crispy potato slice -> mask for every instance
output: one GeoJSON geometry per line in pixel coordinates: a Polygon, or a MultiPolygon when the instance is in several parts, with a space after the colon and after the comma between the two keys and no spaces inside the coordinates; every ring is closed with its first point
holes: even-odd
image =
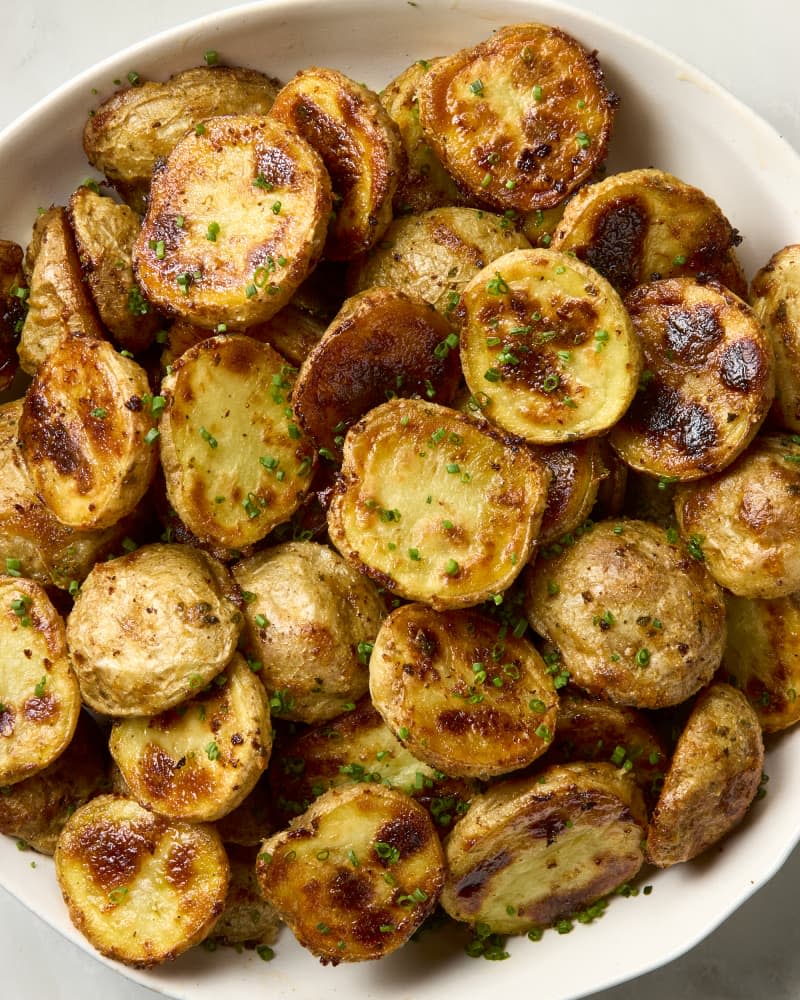
{"type": "Polygon", "coordinates": [[[68,746],[52,764],[31,777],[0,789],[0,833],[17,838],[41,853],[52,855],[62,828],[75,809],[96,795],[109,789],[109,764],[106,740],[91,716],[86,712],[80,712],[73,737],[68,746]]]}
{"type": "Polygon", "coordinates": [[[556,230],[552,245],[555,250],[570,251],[602,274],[623,295],[637,285],[663,278],[696,276],[714,277],[741,297],[746,296],[746,285],[732,248],[742,240],[715,202],[700,190],[663,171],[650,168],[617,173],[584,188],[571,199],[556,230]]]}
{"type": "Polygon", "coordinates": [[[485,923],[496,933],[517,934],[549,924],[592,903],[636,875],[643,862],[643,841],[648,823],[640,791],[630,776],[606,763],[576,763],[550,767],[534,776],[499,782],[474,801],[467,815],[459,822],[446,841],[445,850],[448,872],[440,903],[452,918],[472,924],[485,923]]]}
{"type": "Polygon", "coordinates": [[[710,680],[719,664],[725,642],[725,610],[721,591],[700,562],[688,558],[684,550],[668,540],[664,531],[644,521],[623,520],[603,522],[580,534],[569,547],[559,545],[544,551],[527,576],[525,609],[533,628],[556,645],[574,681],[590,693],[617,704],[645,708],[660,708],[681,703],[710,680]]]}
{"type": "Polygon", "coordinates": [[[593,438],[571,444],[542,448],[537,452],[551,472],[546,505],[539,534],[539,545],[547,545],[578,528],[588,517],[595,503],[600,485],[608,475],[600,439],[593,438]]]}
{"type": "Polygon", "coordinates": [[[275,910],[264,898],[259,887],[255,871],[257,849],[244,849],[226,845],[226,850],[230,867],[230,880],[224,908],[209,935],[209,940],[233,946],[255,946],[273,944],[277,936],[281,922],[275,910]]]}
{"type": "Polygon", "coordinates": [[[301,944],[327,964],[377,959],[401,947],[434,909],[444,878],[442,848],[426,810],[406,795],[379,785],[363,785],[327,791],[287,829],[265,841],[258,859],[257,876],[263,894],[289,926],[301,944]]]}
{"type": "Polygon", "coordinates": [[[161,386],[166,402],[160,421],[161,457],[169,500],[183,521],[200,540],[240,548],[263,538],[274,526],[288,520],[299,505],[309,485],[316,457],[311,442],[302,438],[287,401],[295,372],[272,348],[247,336],[221,336],[206,340],[185,351],[161,386]]]}
{"type": "Polygon", "coordinates": [[[195,821],[214,821],[231,812],[252,790],[268,763],[272,740],[269,707],[265,689],[241,655],[235,654],[223,673],[217,675],[208,689],[177,707],[153,717],[135,717],[115,721],[110,738],[110,750],[133,797],[147,808],[168,818],[195,821]]]}
{"type": "Polygon", "coordinates": [[[369,697],[365,695],[354,708],[332,721],[315,727],[277,746],[270,763],[269,775],[278,818],[286,823],[307,809],[314,799],[329,789],[361,783],[377,783],[403,791],[426,807],[438,830],[443,833],[466,811],[475,789],[475,783],[447,776],[414,756],[394,735],[373,705],[369,697]]]}
{"type": "Polygon", "coordinates": [[[493,260],[512,250],[528,248],[530,244],[508,219],[485,210],[460,207],[444,207],[413,216],[396,219],[387,230],[382,241],[368,254],[352,263],[347,272],[347,289],[350,296],[377,285],[395,287],[428,301],[448,318],[456,320],[461,292],[474,275],[493,260]]]}
{"type": "Polygon", "coordinates": [[[179,140],[189,131],[207,118],[220,115],[249,114],[264,115],[270,110],[279,85],[276,81],[256,71],[239,67],[195,67],[176,73],[164,82],[148,81],[117,92],[103,102],[89,118],[84,130],[83,143],[89,162],[105,176],[130,206],[142,215],[145,210],[152,173],[159,161],[167,157],[179,140]]]}
{"type": "Polygon", "coordinates": [[[206,937],[223,909],[229,881],[229,865],[222,843],[212,826],[173,821],[152,814],[132,800],[113,795],[99,796],[76,811],[63,829],[55,852],[56,874],[73,923],[101,954],[137,968],[147,968],[175,957],[206,937]]]}
{"type": "Polygon", "coordinates": [[[179,141],[162,167],[154,175],[145,219],[133,249],[134,272],[148,299],[168,314],[186,317],[197,325],[212,329],[221,325],[237,331],[270,318],[285,305],[320,258],[331,206],[330,183],[319,156],[304,140],[274,120],[250,115],[210,118],[179,141]]]}
{"type": "Polygon", "coordinates": [[[299,367],[323,336],[327,325],[316,316],[297,305],[292,301],[265,323],[248,329],[247,334],[272,345],[290,364],[299,367]]]}
{"type": "Polygon", "coordinates": [[[62,341],[40,366],[26,394],[19,423],[19,437],[22,456],[34,489],[59,521],[67,526],[89,531],[112,526],[135,509],[150,486],[157,464],[157,454],[152,445],[155,432],[152,413],[142,402],[149,389],[146,373],[138,364],[116,352],[109,342],[72,336],[62,341]]]}
{"type": "Polygon", "coordinates": [[[67,621],[67,643],[85,703],[100,713],[121,717],[155,715],[185,700],[212,680],[229,663],[237,644],[242,617],[235,600],[235,588],[224,566],[204,552],[181,545],[151,544],[112,561],[96,564],[84,582],[67,621]]]}
{"type": "Polygon", "coordinates": [[[301,71],[279,91],[269,116],[296,131],[319,153],[331,178],[334,195],[334,210],[325,247],[325,256],[333,260],[349,260],[368,250],[381,238],[392,219],[392,201],[398,184],[402,162],[402,146],[397,128],[374,92],[334,69],[312,67],[301,71]]]}
{"type": "Polygon", "coordinates": [[[606,88],[598,57],[561,29],[539,24],[517,24],[500,29],[491,38],[472,48],[461,50],[435,64],[418,84],[419,112],[422,129],[447,170],[475,196],[501,208],[528,211],[555,206],[585,181],[605,158],[618,98],[606,88]]]}
{"type": "Polygon", "coordinates": [[[0,738],[0,785],[12,785],[44,770],[66,749],[75,731],[80,710],[80,694],[77,681],[67,655],[63,621],[40,586],[31,580],[20,578],[18,571],[16,576],[0,576],[0,738]]]}
{"type": "Polygon", "coordinates": [[[21,247],[13,241],[0,239],[0,391],[7,389],[11,384],[17,372],[19,363],[17,349],[27,310],[27,302],[29,294],[22,268],[23,252],[21,247]]]}
{"type": "Polygon", "coordinates": [[[37,238],[38,246],[30,279],[29,307],[21,332],[18,350],[20,366],[27,374],[32,374],[66,336],[73,335],[103,340],[105,335],[89,290],[84,280],[66,209],[58,206],[49,212],[37,238]]]}
{"type": "Polygon", "coordinates": [[[783,248],[775,253],[767,264],[756,274],[751,285],[749,300],[756,316],[764,325],[770,337],[775,357],[775,395],[770,416],[778,426],[794,432],[800,432],[800,243],[783,248]]]}
{"type": "Polygon", "coordinates": [[[602,434],[616,423],[634,398],[641,369],[641,352],[632,324],[616,291],[599,275],[586,265],[565,254],[540,249],[515,251],[498,258],[478,273],[464,289],[461,304],[464,314],[461,342],[461,355],[465,378],[473,394],[483,393],[489,401],[485,411],[492,421],[534,443],[548,444],[602,434]]]}
{"type": "Polygon", "coordinates": [[[532,554],[545,503],[549,471],[542,461],[520,443],[447,408],[417,400],[394,400],[377,407],[347,433],[341,477],[327,515],[331,540],[346,559],[392,591],[411,600],[425,601],[438,609],[469,606],[508,588],[532,554]]]}
{"type": "Polygon", "coordinates": [[[132,248],[140,227],[140,219],[133,210],[97,193],[85,185],[75,191],[69,201],[68,214],[82,268],[102,323],[121,346],[133,352],[140,352],[150,345],[161,325],[161,318],[142,294],[133,273],[131,256],[132,248]]]}
{"type": "Polygon", "coordinates": [[[452,776],[488,778],[524,767],[546,752],[556,726],[558,699],[546,667],[535,647],[525,639],[506,634],[497,623],[472,610],[437,612],[420,603],[400,607],[386,619],[376,638],[370,662],[370,694],[374,705],[400,742],[423,761],[452,776]]]}
{"type": "Polygon", "coordinates": [[[721,285],[712,283],[699,284],[688,278],[677,278],[642,285],[627,296],[624,302],[640,340],[644,356],[644,368],[638,392],[631,407],[611,433],[610,442],[630,466],[653,475],[684,481],[710,475],[731,463],[750,443],[768,412],[774,393],[774,361],[770,340],[750,308],[721,285]]]}
{"type": "Polygon", "coordinates": [[[457,349],[458,337],[451,325],[428,302],[395,289],[376,287],[348,299],[303,364],[292,392],[292,405],[300,424],[316,443],[335,453],[340,453],[345,431],[370,409],[393,397],[424,396],[446,406],[454,397],[461,375],[457,349]]]}
{"type": "Polygon", "coordinates": [[[681,486],[675,491],[675,512],[680,533],[717,582],[739,596],[768,599],[786,596],[800,590],[800,442],[793,436],[766,434],[758,437],[750,448],[732,465],[720,474],[698,482],[681,486]]]}
{"type": "Polygon", "coordinates": [[[246,596],[244,641],[251,659],[258,664],[264,684],[270,694],[273,713],[279,717],[312,723],[334,718],[365,693],[368,686],[367,659],[363,650],[376,637],[385,609],[372,583],[359,574],[338,553],[319,543],[296,541],[272,547],[236,564],[233,575],[246,596]]]}
{"type": "Polygon", "coordinates": [[[729,685],[717,682],[709,686],[698,698],[680,736],[657,803],[651,818],[646,847],[647,861],[662,868],[694,858],[718,841],[740,822],[757,792],[761,778],[764,759],[763,739],[757,716],[744,694],[729,685]]]}

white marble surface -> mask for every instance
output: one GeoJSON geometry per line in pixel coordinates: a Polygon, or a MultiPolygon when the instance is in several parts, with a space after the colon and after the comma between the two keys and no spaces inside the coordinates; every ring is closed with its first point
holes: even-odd
{"type": "MultiPolygon", "coordinates": [[[[598,14],[669,48],[705,71],[771,122],[785,138],[800,150],[800,90],[797,71],[800,12],[799,0],[671,0],[664,4],[643,0],[572,0],[573,6],[598,14]]],[[[3,4],[3,29],[0,33],[0,128],[75,74],[128,45],[181,22],[234,4],[211,0],[138,0],[123,4],[103,5],[82,0],[10,0],[3,4]]],[[[675,1000],[797,1000],[800,996],[800,928],[795,901],[800,879],[800,853],[797,849],[779,874],[701,945],[668,966],[632,982],[594,995],[593,1000],[675,1000]]],[[[0,889],[0,996],[5,1000],[73,1000],[78,995],[89,1000],[151,1000],[156,995],[120,977],[61,938],[0,889]]]]}

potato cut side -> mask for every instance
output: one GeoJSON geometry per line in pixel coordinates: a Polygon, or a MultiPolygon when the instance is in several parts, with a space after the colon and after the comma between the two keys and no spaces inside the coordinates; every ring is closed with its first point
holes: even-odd
{"type": "Polygon", "coordinates": [[[273,944],[277,936],[281,922],[275,910],[264,898],[259,887],[255,870],[257,848],[242,849],[226,844],[226,850],[230,867],[230,881],[224,910],[215,923],[209,937],[213,941],[235,946],[245,945],[254,946],[273,944]]]}
{"type": "Polygon", "coordinates": [[[440,903],[452,918],[474,925],[485,924],[495,933],[516,934],[547,925],[593,903],[636,875],[644,861],[643,842],[648,824],[640,790],[629,776],[606,763],[577,763],[551,767],[534,776],[498,782],[476,800],[448,838],[445,849],[448,873],[440,903]]]}
{"type": "Polygon", "coordinates": [[[493,261],[472,279],[461,296],[464,319],[461,341],[461,355],[465,378],[472,393],[486,398],[485,415],[504,428],[534,443],[549,444],[601,434],[616,423],[634,398],[641,369],[641,353],[634,329],[617,293],[599,274],[573,257],[550,250],[515,251],[493,261]]]}
{"type": "Polygon", "coordinates": [[[221,323],[230,330],[240,330],[271,317],[288,302],[295,290],[315,266],[321,254],[331,206],[330,183],[320,158],[304,140],[272,119],[233,115],[208,119],[178,142],[162,167],[155,171],[145,218],[133,250],[134,272],[148,299],[171,315],[183,316],[200,326],[215,330],[221,323]]]}
{"type": "Polygon", "coordinates": [[[147,81],[119,91],[104,101],[86,123],[83,138],[84,149],[90,163],[107,177],[128,204],[140,214],[145,212],[152,173],[158,162],[167,157],[177,143],[189,131],[211,116],[245,114],[267,114],[279,87],[276,81],[254,70],[238,67],[194,67],[176,73],[165,82],[147,81]]]}
{"type": "Polygon", "coordinates": [[[67,655],[63,620],[52,605],[45,592],[36,582],[20,577],[15,569],[16,576],[0,576],[0,786],[11,785],[40,772],[54,761],[68,746],[75,730],[81,705],[78,684],[67,655]]]}
{"type": "Polygon", "coordinates": [[[539,538],[540,545],[546,545],[575,530],[587,519],[595,503],[601,483],[609,476],[605,458],[605,450],[600,439],[593,438],[567,445],[559,445],[540,449],[537,453],[552,472],[539,538]]]}
{"type": "Polygon", "coordinates": [[[575,538],[570,545],[556,545],[545,550],[527,575],[525,610],[532,627],[557,646],[573,681],[591,694],[618,704],[642,708],[660,708],[681,703],[707,683],[720,663],[725,641],[725,611],[722,592],[700,561],[693,559],[662,529],[646,522],[623,519],[599,523],[575,538]]]}
{"type": "Polygon", "coordinates": [[[764,751],[761,729],[755,711],[741,692],[724,683],[714,683],[700,695],[679,739],[650,823],[646,847],[647,861],[662,868],[694,858],[718,841],[740,822],[757,793],[762,774],[764,751]]]}
{"type": "Polygon", "coordinates": [[[224,566],[203,551],[180,545],[151,544],[114,560],[96,564],[84,582],[67,621],[67,638],[70,656],[80,683],[81,695],[88,706],[101,713],[121,717],[155,715],[191,697],[223,670],[235,651],[242,619],[236,600],[239,596],[224,566]]]}
{"type": "Polygon", "coordinates": [[[18,349],[20,366],[31,375],[67,335],[72,335],[103,339],[105,335],[89,290],[84,280],[66,209],[58,207],[51,210],[41,228],[37,239],[38,247],[30,278],[30,292],[27,300],[29,308],[22,327],[18,349]]]}
{"type": "Polygon", "coordinates": [[[292,404],[301,426],[318,444],[335,453],[340,452],[346,430],[370,409],[394,397],[421,396],[447,406],[454,397],[461,375],[458,353],[458,336],[451,324],[424,300],[391,288],[373,288],[348,299],[303,364],[292,392],[292,404]]]}
{"type": "Polygon", "coordinates": [[[374,707],[369,697],[364,696],[356,706],[330,722],[315,727],[277,746],[270,763],[269,775],[278,819],[287,823],[308,808],[317,797],[331,788],[339,788],[361,783],[378,784],[397,789],[412,797],[427,809],[438,831],[444,834],[466,811],[475,789],[475,782],[450,777],[414,756],[395,736],[374,707]]]}
{"type": "Polygon", "coordinates": [[[472,48],[462,50],[434,64],[418,85],[420,121],[424,132],[446,169],[475,196],[505,210],[531,211],[555,206],[585,181],[605,158],[618,98],[606,88],[598,58],[563,30],[539,24],[516,24],[499,30],[489,39],[472,48]]]}
{"type": "Polygon", "coordinates": [[[349,260],[366,251],[380,239],[392,219],[392,200],[396,191],[402,163],[402,147],[397,129],[375,93],[334,69],[313,67],[301,71],[280,90],[269,116],[283,123],[304,138],[320,155],[330,176],[334,194],[334,212],[329,229],[325,249],[326,257],[333,260],[349,260]]]}
{"type": "Polygon", "coordinates": [[[337,716],[366,692],[368,686],[367,651],[376,636],[385,610],[374,585],[329,547],[313,542],[288,542],[262,551],[234,566],[235,579],[246,596],[244,641],[249,657],[270,695],[273,713],[280,717],[314,724],[337,716]]]}
{"type": "Polygon", "coordinates": [[[468,282],[484,267],[505,253],[530,246],[526,237],[517,231],[509,219],[481,209],[458,207],[443,207],[393,221],[378,246],[351,264],[347,274],[348,294],[352,295],[377,285],[393,287],[418,296],[431,303],[449,319],[458,319],[461,293],[468,282]]]}
{"type": "Polygon", "coordinates": [[[735,463],[718,475],[679,487],[675,494],[675,513],[680,534],[719,584],[741,597],[770,599],[787,596],[800,590],[800,441],[794,435],[766,434],[757,438],[752,445],[735,463]]]}
{"type": "Polygon", "coordinates": [[[0,239],[0,391],[7,389],[11,384],[18,370],[19,362],[17,347],[26,316],[29,291],[23,271],[23,252],[21,247],[13,241],[0,239]]]}
{"type": "Polygon", "coordinates": [[[752,600],[726,593],[728,640],[724,651],[720,676],[744,693],[755,711],[763,732],[773,732],[785,729],[800,722],[800,593],[770,600],[752,600]]]}
{"type": "Polygon", "coordinates": [[[397,399],[376,408],[350,430],[345,441],[342,474],[328,512],[329,537],[345,558],[398,595],[430,603],[435,609],[474,605],[509,586],[532,554],[545,503],[549,469],[518,441],[512,440],[449,409],[423,401],[397,399]]]}
{"type": "Polygon", "coordinates": [[[528,640],[504,633],[500,625],[474,611],[437,612],[419,603],[399,607],[385,621],[375,641],[370,664],[370,688],[371,700],[397,738],[416,756],[449,775],[484,778],[504,774],[529,764],[548,750],[556,725],[558,700],[551,677],[539,653],[528,640]]]}
{"type": "Polygon", "coordinates": [[[700,190],[663,171],[655,169],[637,169],[614,174],[585,187],[571,199],[555,232],[552,248],[571,252],[601,273],[623,295],[635,286],[661,278],[696,276],[713,277],[742,297],[746,294],[746,284],[732,249],[741,239],[715,202],[700,190]]]}
{"type": "Polygon", "coordinates": [[[630,466],[653,475],[684,481],[704,477],[729,465],[749,444],[768,412],[774,393],[774,361],[770,339],[748,305],[715,282],[701,284],[684,277],[641,285],[626,297],[625,304],[640,340],[644,356],[644,366],[637,395],[627,413],[610,434],[611,443],[630,466]]]}
{"type": "Polygon", "coordinates": [[[20,445],[29,476],[38,495],[63,525],[84,530],[109,528],[136,508],[151,483],[158,462],[152,408],[144,405],[143,397],[150,395],[146,372],[135,362],[117,353],[109,342],[82,337],[70,337],[60,343],[39,368],[25,396],[19,427],[20,445]]]}
{"type": "Polygon", "coordinates": [[[246,336],[219,336],[204,341],[184,353],[161,388],[167,403],[160,420],[161,454],[169,500],[183,521],[199,539],[239,549],[262,538],[276,525],[288,520],[300,503],[310,483],[316,455],[310,442],[302,437],[288,400],[295,372],[272,348],[246,336]]]}
{"type": "Polygon", "coordinates": [[[348,789],[328,791],[291,824],[290,828],[265,841],[258,858],[257,875],[261,890],[301,943],[326,965],[380,958],[403,945],[436,906],[444,877],[442,849],[430,818],[424,808],[402,793],[379,785],[359,785],[348,789]]]}
{"type": "Polygon", "coordinates": [[[164,820],[127,798],[111,795],[99,796],[76,811],[63,829],[55,852],[56,874],[73,923],[101,954],[137,968],[146,968],[174,958],[206,937],[224,906],[229,880],[229,864],[219,836],[211,826],[164,820]]]}
{"type": "Polygon", "coordinates": [[[764,325],[770,338],[775,356],[775,398],[772,405],[771,418],[778,426],[794,432],[800,432],[800,243],[783,248],[773,255],[769,262],[756,274],[751,285],[749,300],[756,316],[764,325]]]}

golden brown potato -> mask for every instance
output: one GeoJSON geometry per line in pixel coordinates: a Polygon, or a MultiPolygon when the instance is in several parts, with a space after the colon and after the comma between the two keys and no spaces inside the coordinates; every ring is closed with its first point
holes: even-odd
{"type": "Polygon", "coordinates": [[[680,703],[709,681],[719,664],[725,641],[725,611],[721,591],[702,565],[669,540],[664,530],[642,521],[622,520],[599,523],[566,546],[556,545],[545,551],[528,573],[525,609],[533,628],[556,645],[574,682],[590,693],[618,704],[644,708],[660,708],[680,703]]]}
{"type": "Polygon", "coordinates": [[[555,232],[552,247],[571,252],[601,273],[623,295],[635,286],[662,278],[701,276],[715,278],[743,298],[746,294],[746,284],[732,249],[741,239],[713,200],[698,189],[661,170],[637,169],[614,174],[585,187],[571,199],[555,232]]]}
{"type": "Polygon", "coordinates": [[[30,241],[27,245],[22,263],[23,274],[27,285],[30,283],[36,259],[40,251],[44,235],[53,220],[66,210],[62,206],[52,205],[48,209],[40,208],[33,222],[30,241]]]}
{"type": "Polygon", "coordinates": [[[800,590],[800,441],[797,437],[771,434],[758,437],[748,451],[724,472],[695,483],[680,486],[675,492],[675,511],[680,534],[695,549],[716,581],[739,596],[766,599],[785,596],[800,590]]]}
{"type": "Polygon", "coordinates": [[[332,789],[323,795],[286,830],[265,841],[258,856],[257,875],[262,892],[301,943],[325,963],[349,962],[380,958],[403,945],[435,907],[444,877],[442,849],[427,811],[407,796],[377,784],[361,784],[345,789],[332,789]]]}
{"type": "Polygon", "coordinates": [[[96,564],[83,584],[67,623],[67,642],[84,701],[97,712],[120,717],[154,715],[176,705],[204,687],[229,663],[236,646],[242,617],[235,600],[235,588],[224,566],[202,551],[179,545],[152,544],[108,562],[96,564]]]}
{"type": "Polygon", "coordinates": [[[428,301],[452,321],[457,318],[461,292],[465,286],[480,270],[498,257],[512,250],[527,248],[531,245],[508,219],[483,209],[444,207],[417,215],[396,219],[386,231],[382,240],[370,253],[352,263],[347,272],[347,289],[350,296],[377,285],[395,287],[428,301]]]}
{"type": "Polygon", "coordinates": [[[374,92],[334,69],[312,67],[301,71],[279,91],[270,113],[271,118],[281,122],[298,133],[319,153],[331,178],[334,195],[334,214],[330,224],[325,249],[325,256],[333,260],[349,260],[367,251],[381,238],[392,219],[392,202],[398,183],[402,162],[402,146],[397,128],[374,92]]]}
{"type": "Polygon", "coordinates": [[[327,324],[312,313],[298,306],[293,300],[266,322],[250,328],[246,331],[248,335],[270,344],[292,365],[299,367],[323,336],[327,324]]]}
{"type": "Polygon", "coordinates": [[[358,650],[373,642],[383,616],[383,605],[372,584],[350,567],[340,555],[327,547],[313,542],[290,542],[265,550],[237,564],[233,570],[236,581],[246,595],[244,641],[251,660],[259,665],[259,673],[270,696],[273,713],[280,717],[311,723],[332,719],[367,691],[368,681],[366,658],[358,650]]]}
{"type": "Polygon", "coordinates": [[[165,82],[148,81],[117,92],[103,102],[86,123],[83,138],[84,149],[91,164],[106,176],[127,203],[139,213],[144,213],[153,170],[159,160],[166,158],[185,133],[211,116],[238,114],[266,114],[270,109],[278,88],[277,82],[256,71],[239,67],[195,67],[176,73],[165,82]]]}
{"type": "Polygon", "coordinates": [[[489,926],[495,933],[517,934],[550,924],[598,900],[638,873],[643,861],[643,841],[648,823],[640,791],[631,777],[607,763],[577,763],[551,767],[536,775],[499,782],[473,801],[468,814],[457,824],[445,843],[448,871],[440,904],[456,920],[489,926]]]}
{"type": "Polygon", "coordinates": [[[259,887],[255,870],[257,853],[256,849],[243,849],[225,845],[230,867],[230,880],[224,908],[209,935],[211,940],[234,946],[244,945],[249,946],[268,945],[274,943],[281,923],[276,911],[264,898],[259,887]]]}
{"type": "Polygon", "coordinates": [[[63,829],[55,852],[56,874],[73,923],[101,954],[137,968],[146,968],[175,957],[206,937],[223,909],[229,881],[229,866],[222,843],[213,827],[166,820],[151,813],[129,799],[106,794],[94,799],[76,811],[63,829]]]}
{"type": "Polygon", "coordinates": [[[426,602],[439,609],[469,606],[508,588],[532,554],[543,511],[550,472],[526,446],[447,408],[417,400],[396,399],[374,409],[347,433],[341,474],[328,513],[330,539],[348,561],[400,596],[426,602]]]}
{"type": "Polygon", "coordinates": [[[474,195],[502,209],[525,211],[553,207],[581,185],[605,158],[618,98],[605,87],[603,72],[597,58],[563,30],[540,24],[517,24],[500,29],[488,40],[438,61],[420,81],[418,87],[420,120],[424,133],[448,171],[474,195]]]}
{"type": "Polygon", "coordinates": [[[370,662],[370,694],[374,705],[399,741],[420,759],[450,776],[488,778],[527,766],[547,750],[556,727],[558,700],[551,678],[539,653],[529,641],[509,634],[496,622],[470,610],[437,612],[419,603],[399,607],[385,620],[377,636],[370,662]]]}
{"type": "Polygon", "coordinates": [[[133,248],[134,273],[147,298],[167,314],[182,316],[208,329],[240,330],[266,320],[283,307],[320,258],[331,206],[330,181],[318,155],[304,140],[274,120],[250,115],[210,118],[182,138],[153,177],[146,216],[133,248]]]}
{"type": "Polygon", "coordinates": [[[103,324],[121,347],[133,352],[141,351],[150,345],[162,322],[161,318],[143,295],[134,277],[131,258],[132,248],[140,227],[140,219],[133,210],[97,193],[85,185],[75,191],[69,200],[68,213],[82,270],[103,324]]]}
{"type": "Polygon", "coordinates": [[[152,411],[142,401],[149,389],[146,373],[137,363],[117,353],[108,341],[72,336],[60,342],[40,366],[26,394],[19,423],[19,437],[22,456],[35,491],[60,522],[66,526],[84,530],[108,528],[135,510],[151,483],[157,464],[156,450],[152,446],[155,432],[152,411]]]}
{"type": "Polygon", "coordinates": [[[575,258],[550,250],[516,250],[493,261],[471,280],[462,293],[463,324],[461,338],[461,356],[465,379],[473,394],[481,393],[489,400],[484,413],[494,422],[533,443],[550,444],[602,434],[617,422],[634,398],[642,366],[641,351],[633,326],[619,296],[601,276],[575,258]]]}
{"type": "Polygon", "coordinates": [[[744,695],[727,684],[715,682],[699,696],[677,743],[648,831],[646,850],[648,862],[662,868],[694,858],[719,840],[740,822],[757,792],[764,762],[764,747],[757,716],[744,695]]]}
{"type": "Polygon", "coordinates": [[[774,361],[770,340],[749,306],[715,282],[700,284],[685,277],[643,284],[624,299],[644,352],[644,368],[633,404],[609,436],[613,446],[630,466],[655,476],[686,481],[711,474],[731,463],[750,443],[768,411],[774,394],[774,361]]]}
{"type": "MultiPolygon", "coordinates": [[[[599,484],[595,506],[592,513],[595,520],[602,520],[618,516],[623,511],[628,483],[628,468],[609,444],[607,436],[594,440],[598,447],[604,472],[603,476],[599,484]]],[[[646,521],[651,518],[643,517],[646,521]]]]}
{"type": "Polygon", "coordinates": [[[29,307],[21,332],[18,350],[20,365],[25,372],[32,375],[59,343],[69,335],[80,336],[103,340],[105,335],[89,290],[84,280],[66,210],[59,206],[51,210],[42,226],[37,240],[38,246],[30,278],[29,307]]]}
{"type": "Polygon", "coordinates": [[[22,268],[23,256],[22,248],[12,241],[0,239],[0,391],[7,389],[17,373],[19,361],[17,351],[17,347],[27,311],[27,302],[29,294],[22,268]]]}
{"type": "Polygon", "coordinates": [[[421,396],[446,406],[453,400],[461,375],[458,354],[458,337],[453,328],[428,302],[395,289],[377,287],[348,299],[303,364],[292,392],[292,405],[301,426],[317,444],[339,455],[346,430],[372,408],[394,397],[421,396]]]}

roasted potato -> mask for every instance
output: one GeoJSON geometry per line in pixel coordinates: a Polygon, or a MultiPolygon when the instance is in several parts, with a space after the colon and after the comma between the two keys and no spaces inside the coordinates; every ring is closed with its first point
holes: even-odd
{"type": "Polygon", "coordinates": [[[151,544],[111,561],[96,564],[83,583],[67,622],[67,642],[84,701],[97,712],[119,717],[155,715],[185,700],[201,689],[223,670],[235,651],[242,620],[233,583],[224,566],[200,550],[179,545],[151,544]]]}
{"type": "Polygon", "coordinates": [[[0,391],[7,389],[11,384],[17,372],[19,362],[17,349],[27,310],[27,302],[29,294],[22,268],[23,256],[22,248],[12,241],[0,239],[0,391]]]}
{"type": "Polygon", "coordinates": [[[253,789],[237,807],[214,823],[215,827],[226,844],[252,847],[257,845],[275,830],[276,824],[273,819],[272,803],[267,771],[258,780],[253,789]]]}
{"type": "Polygon", "coordinates": [[[587,519],[594,505],[600,484],[607,475],[601,448],[597,439],[588,439],[574,444],[541,448],[537,452],[551,472],[546,504],[538,539],[539,545],[547,545],[575,529],[587,519]]]}
{"type": "Polygon", "coordinates": [[[255,871],[257,849],[240,849],[226,843],[226,848],[230,869],[230,880],[224,908],[209,934],[209,939],[233,946],[255,946],[272,944],[276,939],[281,922],[275,910],[264,898],[259,887],[255,871]]]}

